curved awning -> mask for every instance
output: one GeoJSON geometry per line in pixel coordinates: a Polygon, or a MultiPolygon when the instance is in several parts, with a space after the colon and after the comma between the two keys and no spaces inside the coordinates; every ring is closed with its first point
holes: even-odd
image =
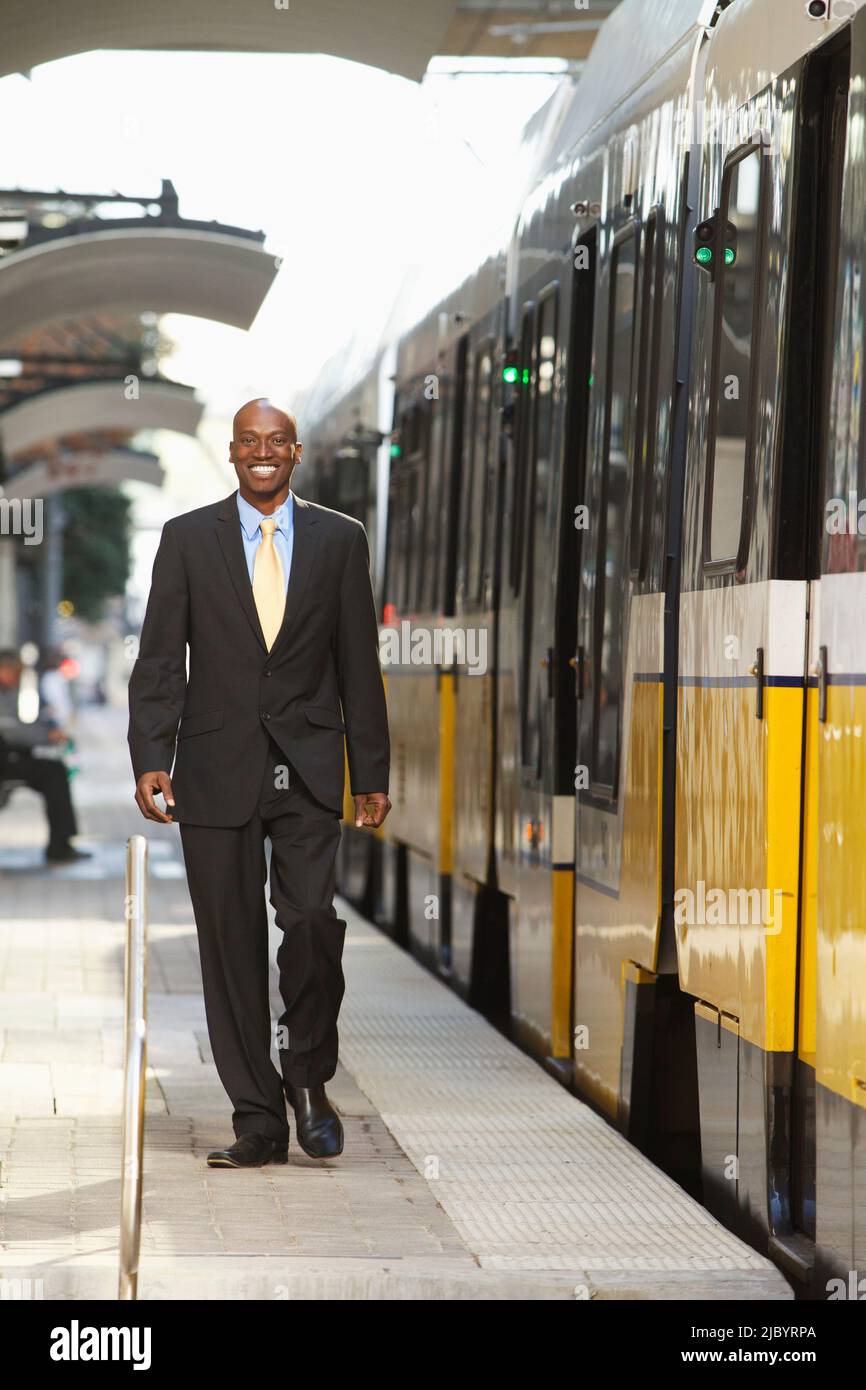
{"type": "Polygon", "coordinates": [[[46,324],[96,313],[172,312],[216,320],[241,329],[249,329],[279,269],[276,257],[249,238],[208,231],[157,227],[86,231],[37,244],[0,260],[0,338],[5,344],[16,335],[46,324]]]}
{"type": "Polygon", "coordinates": [[[204,408],[190,387],[163,382],[141,381],[137,399],[127,399],[123,380],[115,380],[90,382],[39,393],[0,413],[0,443],[7,460],[70,435],[110,429],[130,434],[142,429],[165,429],[195,436],[204,408]]]}
{"type": "Polygon", "coordinates": [[[0,488],[0,493],[5,499],[42,498],[73,488],[97,485],[115,484],[125,481],[137,481],[161,487],[165,477],[158,456],[147,452],[120,448],[102,450],[89,449],[61,454],[49,460],[40,460],[20,470],[0,488]]]}
{"type": "Polygon", "coordinates": [[[409,4],[401,0],[285,0],[280,6],[272,0],[254,6],[231,0],[150,0],[144,5],[132,0],[79,0],[72,6],[65,0],[4,0],[0,75],[27,70],[40,63],[95,49],[144,49],[290,53],[323,53],[375,66],[409,78],[420,79],[440,43],[457,8],[456,0],[424,0],[424,4],[409,4]]]}

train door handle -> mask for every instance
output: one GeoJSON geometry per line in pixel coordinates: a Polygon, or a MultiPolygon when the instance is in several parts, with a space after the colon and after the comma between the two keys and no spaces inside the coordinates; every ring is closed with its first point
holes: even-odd
{"type": "Polygon", "coordinates": [[[581,700],[584,694],[584,650],[583,646],[578,646],[577,652],[573,656],[569,658],[568,664],[574,669],[576,682],[576,699],[581,700]]]}
{"type": "Polygon", "coordinates": [[[764,648],[758,647],[756,655],[756,660],[749,668],[748,672],[756,681],[756,718],[763,719],[764,715],[764,648]]]}
{"type": "Polygon", "coordinates": [[[548,698],[552,698],[554,694],[554,648],[548,647],[546,656],[540,663],[542,667],[546,670],[547,678],[547,694],[548,698]]]}
{"type": "Polygon", "coordinates": [[[818,697],[818,716],[819,722],[827,722],[827,669],[828,663],[826,646],[819,646],[819,660],[813,664],[810,674],[817,679],[818,697]]]}

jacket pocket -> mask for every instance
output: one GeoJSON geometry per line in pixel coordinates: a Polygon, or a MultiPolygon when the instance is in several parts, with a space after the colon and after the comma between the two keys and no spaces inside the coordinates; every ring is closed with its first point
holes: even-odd
{"type": "Polygon", "coordinates": [[[224,720],[224,710],[217,710],[208,712],[190,714],[185,716],[181,720],[177,736],[178,740],[195,735],[216,730],[222,727],[224,720]]]}
{"type": "Polygon", "coordinates": [[[335,729],[345,733],[345,725],[339,714],[327,707],[308,705],[303,707],[308,721],[315,725],[335,729]]]}

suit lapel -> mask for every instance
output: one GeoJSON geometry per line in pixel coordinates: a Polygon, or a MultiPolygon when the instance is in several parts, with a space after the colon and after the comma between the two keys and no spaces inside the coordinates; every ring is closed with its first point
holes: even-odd
{"type": "Polygon", "coordinates": [[[270,654],[272,658],[276,657],[284,645],[297,618],[301,614],[304,595],[315,558],[317,537],[315,527],[319,517],[316,510],[307,503],[293,494],[293,534],[291,566],[283,622],[270,654]]]}
{"type": "MultiPolygon", "coordinates": [[[[314,508],[293,494],[293,533],[291,566],[283,620],[270,654],[272,658],[277,655],[301,611],[305,591],[315,556],[317,536],[315,529],[318,517],[314,508]]],[[[217,534],[235,591],[253,631],[263,650],[268,652],[254,600],[241,535],[240,521],[235,493],[223,501],[217,513],[219,522],[217,534]]]]}
{"type": "Polygon", "coordinates": [[[222,502],[217,514],[220,523],[217,527],[218,538],[229,572],[234,587],[242,607],[256,637],[263,649],[267,649],[253,596],[241,534],[240,519],[237,507],[236,492],[222,502]]]}

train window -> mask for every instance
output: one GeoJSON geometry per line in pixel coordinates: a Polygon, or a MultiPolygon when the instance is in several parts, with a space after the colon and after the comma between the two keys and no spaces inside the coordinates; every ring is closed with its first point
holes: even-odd
{"type": "Polygon", "coordinates": [[[592,227],[574,245],[568,340],[562,344],[564,354],[563,389],[565,393],[562,508],[559,536],[562,549],[557,583],[554,639],[555,661],[551,680],[555,701],[556,737],[554,741],[556,794],[573,794],[577,748],[577,687],[571,661],[567,665],[562,658],[574,652],[579,599],[579,571],[584,533],[578,523],[577,507],[585,505],[593,355],[598,236],[598,227],[592,227]]]}
{"type": "Polygon", "coordinates": [[[759,257],[762,155],[760,146],[754,145],[734,154],[725,171],[718,225],[725,229],[731,223],[735,232],[726,236],[735,257],[728,265],[728,249],[719,261],[714,288],[713,362],[708,437],[703,554],[707,569],[741,569],[747,552],[751,463],[754,444],[753,416],[752,363],[756,355],[759,321],[757,287],[760,261],[759,257]]]}
{"type": "Polygon", "coordinates": [[[468,575],[470,564],[470,550],[474,537],[472,507],[472,479],[474,459],[474,441],[476,430],[478,353],[467,365],[468,375],[464,416],[464,437],[461,443],[461,455],[462,465],[460,482],[461,488],[458,568],[459,574],[458,587],[467,598],[469,592],[468,575]]]}
{"type": "Polygon", "coordinates": [[[624,532],[633,423],[632,369],[635,320],[635,288],[637,253],[637,232],[633,224],[618,235],[612,247],[607,352],[607,374],[598,546],[597,550],[593,634],[593,664],[596,676],[593,686],[593,782],[612,795],[617,791],[622,685],[622,623],[624,607],[624,532]]]}
{"type": "Polygon", "coordinates": [[[341,512],[352,516],[366,525],[367,516],[370,461],[365,448],[349,443],[340,447],[333,456],[331,474],[331,500],[325,504],[341,512]]]}
{"type": "Polygon", "coordinates": [[[464,334],[458,342],[456,352],[452,412],[445,438],[445,454],[443,460],[443,480],[440,530],[439,611],[446,614],[455,612],[455,599],[460,507],[461,494],[460,490],[464,421],[466,405],[468,362],[468,334],[464,334]]]}
{"type": "Polygon", "coordinates": [[[638,381],[630,534],[630,567],[633,578],[643,579],[646,571],[652,515],[651,506],[657,424],[659,366],[664,263],[663,213],[655,207],[647,218],[643,243],[639,348],[637,362],[638,381]]]}
{"type": "Polygon", "coordinates": [[[420,542],[420,470],[417,460],[407,468],[405,479],[404,505],[405,511],[405,524],[404,528],[406,559],[405,567],[406,579],[404,605],[409,611],[414,612],[416,605],[417,586],[421,552],[423,548],[420,542]]]}
{"type": "Polygon", "coordinates": [[[427,484],[429,476],[429,457],[430,413],[427,403],[415,405],[413,412],[413,426],[411,438],[411,452],[408,459],[407,484],[408,488],[407,553],[407,605],[415,612],[421,603],[425,556],[427,552],[425,537],[427,484]]]}
{"type": "Polygon", "coordinates": [[[489,447],[492,395],[493,343],[489,338],[476,351],[473,365],[471,398],[465,454],[467,473],[465,481],[465,523],[463,539],[466,578],[465,597],[469,603],[480,602],[484,569],[483,560],[487,531],[489,447]]]}
{"type": "Polygon", "coordinates": [[[425,539],[424,544],[425,556],[420,607],[423,612],[432,612],[438,603],[437,582],[440,569],[440,554],[442,527],[441,508],[442,504],[445,445],[447,434],[448,400],[440,381],[440,399],[432,403],[428,465],[428,478],[425,539]]]}
{"type": "Polygon", "coordinates": [[[511,451],[510,485],[508,498],[511,526],[510,565],[510,581],[512,593],[516,596],[520,591],[523,538],[525,525],[527,459],[529,458],[532,427],[532,386],[534,339],[535,304],[529,301],[523,308],[515,401],[514,445],[511,451]]]}
{"type": "Polygon", "coordinates": [[[403,503],[405,479],[400,472],[392,472],[389,484],[388,527],[386,557],[385,601],[395,607],[398,613],[402,611],[405,591],[405,558],[404,513],[403,503]]]}
{"type": "Polygon", "coordinates": [[[395,605],[399,614],[409,611],[415,605],[418,570],[418,552],[420,548],[418,530],[420,518],[419,497],[419,479],[422,468],[420,456],[423,439],[422,413],[416,405],[406,405],[399,413],[400,456],[392,470],[389,488],[389,505],[386,598],[395,605]]]}
{"type": "Polygon", "coordinates": [[[553,449],[558,323],[558,285],[554,281],[539,297],[536,326],[532,445],[528,459],[528,483],[523,521],[527,542],[522,608],[523,763],[541,776],[541,738],[542,704],[550,687],[546,669],[547,655],[543,656],[539,644],[544,638],[544,619],[552,611],[555,591],[553,583],[557,501],[553,449]]]}

